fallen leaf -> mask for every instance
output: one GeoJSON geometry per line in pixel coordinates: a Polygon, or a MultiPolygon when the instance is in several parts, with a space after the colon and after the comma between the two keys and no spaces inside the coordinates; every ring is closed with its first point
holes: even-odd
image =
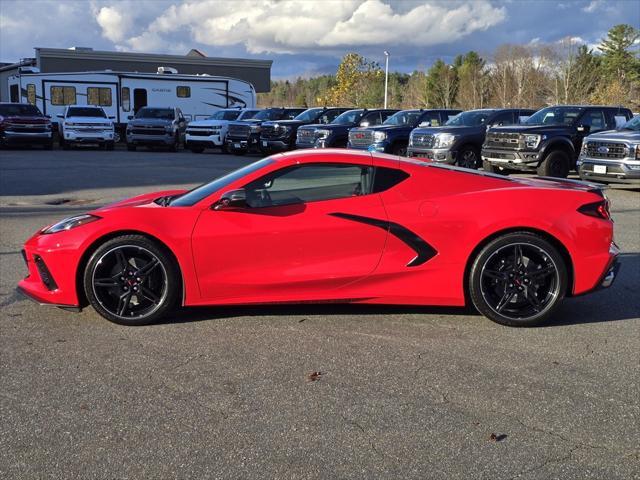
{"type": "Polygon", "coordinates": [[[313,382],[318,380],[323,374],[323,372],[318,371],[314,371],[307,374],[306,379],[307,382],[313,382]]]}
{"type": "Polygon", "coordinates": [[[507,438],[507,435],[505,434],[501,434],[491,433],[489,437],[489,440],[495,442],[499,442],[507,438]]]}

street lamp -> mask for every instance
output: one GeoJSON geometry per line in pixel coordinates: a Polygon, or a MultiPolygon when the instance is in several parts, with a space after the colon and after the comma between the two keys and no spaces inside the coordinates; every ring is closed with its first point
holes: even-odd
{"type": "Polygon", "coordinates": [[[385,110],[387,108],[388,88],[388,77],[389,57],[390,55],[388,51],[384,51],[385,59],[385,80],[384,101],[384,106],[385,110]]]}

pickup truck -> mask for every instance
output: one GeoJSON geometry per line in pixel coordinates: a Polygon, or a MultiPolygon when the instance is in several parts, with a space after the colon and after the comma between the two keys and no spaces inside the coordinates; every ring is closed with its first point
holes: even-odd
{"type": "Polygon", "coordinates": [[[167,147],[176,152],[184,140],[187,122],[182,112],[179,108],[167,107],[168,108],[152,107],[142,107],[135,115],[129,117],[129,122],[126,129],[126,135],[127,149],[134,152],[138,146],[162,146],[167,147]]]}
{"type": "Polygon", "coordinates": [[[186,130],[185,141],[185,147],[195,153],[202,153],[207,148],[220,148],[223,152],[226,151],[226,136],[229,123],[233,121],[241,121],[251,118],[260,111],[256,109],[236,109],[220,109],[207,119],[194,121],[189,123],[186,130]]]}
{"type": "Polygon", "coordinates": [[[260,133],[263,123],[269,121],[291,120],[304,111],[304,108],[281,108],[273,107],[262,110],[251,118],[242,121],[232,122],[229,125],[226,138],[227,151],[231,152],[236,155],[243,155],[249,152],[259,152],[260,133]]]}
{"type": "Polygon", "coordinates": [[[488,127],[494,126],[519,124],[522,117],[529,117],[535,110],[517,109],[478,109],[463,112],[449,119],[443,126],[433,125],[428,128],[416,128],[411,132],[408,149],[408,156],[449,164],[455,164],[462,167],[476,169],[481,166],[480,153],[488,127]]]}
{"type": "Polygon", "coordinates": [[[534,171],[543,176],[566,178],[571,170],[575,168],[582,145],[583,138],[590,134],[615,128],[617,122],[630,120],[632,114],[629,108],[601,106],[560,105],[544,108],[535,113],[520,126],[511,126],[493,127],[488,130],[481,154],[484,170],[496,173],[505,173],[509,170],[534,171]]]}
{"type": "Polygon", "coordinates": [[[40,145],[49,150],[53,148],[52,124],[50,118],[43,115],[37,107],[31,104],[9,103],[0,103],[0,146],[25,145],[40,145]]]}
{"type": "Polygon", "coordinates": [[[59,138],[62,148],[66,150],[75,145],[84,144],[97,145],[107,150],[113,150],[116,137],[113,119],[115,117],[109,117],[101,106],[69,106],[65,108],[64,113],[57,116],[61,119],[59,125],[59,138]]]}
{"type": "Polygon", "coordinates": [[[321,124],[314,124],[301,127],[297,131],[296,148],[343,148],[347,146],[348,140],[348,133],[351,128],[358,127],[366,127],[380,125],[390,116],[396,113],[399,110],[387,109],[353,109],[345,112],[338,116],[330,123],[325,125],[321,124]]]}
{"type": "Polygon", "coordinates": [[[266,154],[294,149],[296,144],[297,132],[299,128],[305,125],[318,124],[328,124],[341,114],[352,109],[348,108],[333,107],[329,108],[316,107],[305,110],[292,120],[272,121],[263,123],[260,135],[260,149],[262,153],[266,154]]]}
{"type": "Polygon", "coordinates": [[[609,130],[593,134],[585,138],[580,156],[577,163],[579,175],[583,181],[596,181],[608,183],[621,183],[640,184],[640,115],[630,120],[617,130],[609,130]]]}
{"type": "Polygon", "coordinates": [[[413,129],[419,126],[425,127],[435,125],[441,125],[460,112],[460,110],[446,109],[417,110],[413,109],[399,111],[385,120],[382,125],[372,127],[354,128],[349,131],[349,139],[347,148],[390,153],[406,157],[410,134],[413,129]]]}

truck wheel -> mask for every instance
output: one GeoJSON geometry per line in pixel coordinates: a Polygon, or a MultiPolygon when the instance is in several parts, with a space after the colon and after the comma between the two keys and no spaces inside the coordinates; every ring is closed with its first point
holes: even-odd
{"type": "Polygon", "coordinates": [[[562,178],[566,178],[568,176],[570,167],[569,166],[570,161],[568,156],[564,151],[558,150],[548,154],[538,167],[537,170],[538,175],[543,176],[562,178]]]}
{"type": "Polygon", "coordinates": [[[204,152],[204,147],[198,146],[190,146],[189,148],[192,153],[199,153],[197,154],[204,152]]]}
{"type": "Polygon", "coordinates": [[[393,147],[393,154],[396,155],[406,157],[407,155],[407,145],[399,144],[393,147]]]}
{"type": "Polygon", "coordinates": [[[136,145],[132,144],[127,144],[127,150],[130,151],[136,151],[136,145]]]}
{"type": "Polygon", "coordinates": [[[478,162],[479,158],[479,154],[475,148],[471,146],[464,146],[457,154],[456,164],[460,167],[472,169],[477,169],[479,166],[478,162]]]}

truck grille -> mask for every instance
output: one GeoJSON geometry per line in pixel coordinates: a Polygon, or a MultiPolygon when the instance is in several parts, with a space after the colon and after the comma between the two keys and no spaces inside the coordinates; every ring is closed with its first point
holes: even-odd
{"type": "Polygon", "coordinates": [[[165,135],[165,131],[164,128],[133,128],[131,131],[132,134],[136,135],[165,135]]]}
{"type": "Polygon", "coordinates": [[[187,129],[186,133],[192,136],[210,136],[216,134],[220,132],[220,130],[214,131],[210,129],[200,128],[202,129],[197,129],[193,128],[195,129],[187,129]]]}
{"type": "Polygon", "coordinates": [[[279,128],[277,129],[272,125],[264,125],[263,123],[261,130],[261,138],[268,138],[266,139],[279,138],[285,136],[286,131],[279,128]]]}
{"type": "Polygon", "coordinates": [[[7,124],[5,128],[8,131],[19,133],[44,133],[50,131],[50,128],[47,128],[46,124],[7,124]]]}
{"type": "Polygon", "coordinates": [[[300,128],[297,132],[296,144],[301,145],[314,145],[316,140],[315,133],[315,128],[300,128]]]}
{"type": "Polygon", "coordinates": [[[349,132],[349,142],[352,146],[357,147],[366,147],[370,145],[374,142],[373,132],[368,130],[353,130],[349,132]]]}
{"type": "Polygon", "coordinates": [[[241,139],[245,139],[249,138],[250,134],[250,126],[246,125],[230,124],[227,133],[228,137],[241,139]]]}
{"type": "Polygon", "coordinates": [[[620,159],[624,158],[628,155],[627,145],[619,143],[601,142],[589,141],[586,145],[586,155],[591,158],[616,159],[620,159]]]}
{"type": "Polygon", "coordinates": [[[516,149],[521,147],[520,140],[520,136],[518,133],[496,132],[489,132],[486,137],[485,145],[488,147],[492,147],[510,149],[516,149]]]}
{"type": "Polygon", "coordinates": [[[433,134],[416,134],[411,137],[412,139],[412,145],[416,147],[429,148],[433,148],[434,142],[434,138],[435,138],[433,134]]]}

